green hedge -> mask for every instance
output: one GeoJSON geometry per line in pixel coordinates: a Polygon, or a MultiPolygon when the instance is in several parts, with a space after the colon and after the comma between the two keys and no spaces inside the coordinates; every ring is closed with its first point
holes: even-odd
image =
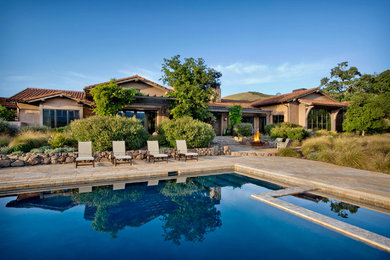
{"type": "Polygon", "coordinates": [[[301,141],[306,138],[310,135],[308,131],[307,131],[303,128],[292,123],[289,123],[285,122],[278,125],[271,129],[271,137],[274,138],[282,138],[284,139],[289,138],[293,140],[296,140],[301,141]]]}
{"type": "Polygon", "coordinates": [[[187,116],[177,119],[168,120],[164,120],[158,129],[158,134],[164,138],[168,142],[171,147],[176,147],[176,140],[186,140],[188,148],[195,148],[208,147],[215,136],[214,130],[211,125],[192,118],[187,116]]]}
{"type": "Polygon", "coordinates": [[[112,149],[112,141],[125,141],[127,149],[138,149],[144,146],[149,135],[140,121],[134,118],[128,118],[117,116],[95,116],[85,119],[75,120],[70,124],[72,137],[79,141],[92,141],[94,149],[98,151],[106,151],[112,149]]]}
{"type": "Polygon", "coordinates": [[[271,130],[278,125],[274,124],[267,124],[265,127],[264,132],[265,130],[265,134],[270,136],[271,134],[271,130]]]}
{"type": "Polygon", "coordinates": [[[253,127],[251,123],[239,123],[234,126],[234,131],[238,136],[242,137],[251,136],[253,132],[253,127]]]}

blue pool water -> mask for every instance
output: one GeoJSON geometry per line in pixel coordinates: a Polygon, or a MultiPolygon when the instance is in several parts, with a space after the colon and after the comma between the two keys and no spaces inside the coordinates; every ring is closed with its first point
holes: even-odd
{"type": "Polygon", "coordinates": [[[234,174],[219,175],[186,179],[186,183],[178,184],[173,181],[164,181],[155,186],[148,186],[144,183],[127,185],[125,190],[112,191],[112,187],[97,187],[90,193],[79,194],[76,190],[23,194],[16,196],[0,198],[0,259],[71,259],[87,258],[138,259],[301,259],[332,259],[361,258],[380,259],[389,258],[390,254],[263,203],[251,198],[250,195],[280,188],[274,185],[234,174]]]}

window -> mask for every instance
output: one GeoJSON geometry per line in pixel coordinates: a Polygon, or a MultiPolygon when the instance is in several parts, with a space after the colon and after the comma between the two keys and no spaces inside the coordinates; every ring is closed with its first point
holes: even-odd
{"type": "Polygon", "coordinates": [[[135,113],[134,111],[125,111],[125,117],[130,118],[134,117],[135,113]]]}
{"type": "Polygon", "coordinates": [[[327,110],[323,109],[320,109],[314,108],[309,112],[308,119],[308,129],[318,130],[323,129],[330,131],[331,127],[331,123],[330,114],[327,110]]]}
{"type": "Polygon", "coordinates": [[[63,110],[47,109],[43,109],[43,125],[45,125],[52,128],[61,127],[68,125],[70,122],[76,119],[79,119],[79,111],[77,110],[63,110]]]}
{"type": "Polygon", "coordinates": [[[273,118],[273,124],[276,124],[284,122],[284,115],[273,115],[272,120],[273,118]]]}

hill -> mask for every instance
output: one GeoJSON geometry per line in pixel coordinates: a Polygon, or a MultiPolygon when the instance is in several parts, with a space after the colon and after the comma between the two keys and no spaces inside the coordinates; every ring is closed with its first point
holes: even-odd
{"type": "Polygon", "coordinates": [[[257,99],[269,97],[273,96],[271,95],[269,95],[258,92],[243,92],[245,93],[240,93],[223,97],[223,99],[235,100],[248,101],[253,101],[257,99]]]}

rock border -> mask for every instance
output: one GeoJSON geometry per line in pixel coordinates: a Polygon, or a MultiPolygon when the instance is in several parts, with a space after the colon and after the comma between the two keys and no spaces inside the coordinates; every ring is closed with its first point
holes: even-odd
{"type": "MultiPolygon", "coordinates": [[[[42,153],[33,153],[29,152],[21,155],[8,155],[0,154],[0,168],[15,167],[31,166],[38,165],[59,164],[63,164],[74,163],[78,155],[78,152],[66,152],[46,154],[42,153]]],[[[231,152],[228,146],[214,146],[212,147],[205,148],[201,148],[189,149],[191,151],[197,152],[201,156],[207,156],[230,155],[231,152]]],[[[97,151],[92,153],[97,162],[106,161],[111,161],[112,157],[112,151],[105,151],[101,152],[97,151]]],[[[147,151],[146,149],[140,149],[136,150],[132,150],[125,152],[128,154],[132,154],[135,160],[142,160],[146,159],[147,151]]],[[[172,148],[168,149],[161,149],[162,152],[169,155],[170,158],[174,158],[176,154],[176,150],[172,148]]]]}

